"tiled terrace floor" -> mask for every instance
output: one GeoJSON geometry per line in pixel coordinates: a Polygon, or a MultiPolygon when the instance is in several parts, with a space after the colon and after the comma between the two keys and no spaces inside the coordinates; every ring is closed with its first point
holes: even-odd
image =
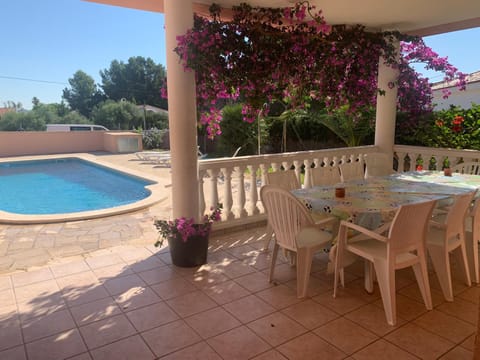
{"type": "Polygon", "coordinates": [[[398,326],[390,327],[386,323],[378,289],[370,296],[362,288],[362,264],[354,265],[346,273],[347,284],[336,299],[332,298],[332,276],[325,274],[327,255],[322,253],[315,258],[308,297],[302,300],[296,298],[295,269],[284,261],[277,263],[275,284],[269,284],[267,278],[270,252],[262,252],[264,229],[254,229],[249,231],[217,236],[211,239],[208,265],[190,269],[173,267],[170,262],[168,250],[129,245],[100,250],[83,257],[29,271],[0,276],[0,359],[49,359],[116,359],[327,359],[471,359],[476,328],[479,287],[466,288],[461,282],[455,281],[455,302],[445,303],[434,275],[430,278],[435,310],[427,312],[422,302],[411,270],[397,273],[398,326]]]}

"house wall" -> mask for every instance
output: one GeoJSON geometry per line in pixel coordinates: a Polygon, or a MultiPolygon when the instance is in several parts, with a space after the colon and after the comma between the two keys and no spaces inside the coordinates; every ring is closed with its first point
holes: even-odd
{"type": "Polygon", "coordinates": [[[437,89],[433,90],[434,99],[433,100],[434,105],[436,103],[435,110],[443,110],[447,109],[452,105],[459,106],[465,109],[471,108],[471,103],[480,104],[480,82],[476,82],[474,83],[468,83],[466,91],[460,91],[455,87],[448,87],[447,89],[451,91],[452,94],[446,99],[442,99],[443,94],[441,89],[437,89]]]}
{"type": "Polygon", "coordinates": [[[105,151],[115,153],[140,151],[142,148],[142,140],[141,135],[131,132],[126,132],[116,133],[91,131],[87,132],[30,132],[0,132],[0,157],[11,156],[35,155],[58,154],[84,152],[105,151]]]}

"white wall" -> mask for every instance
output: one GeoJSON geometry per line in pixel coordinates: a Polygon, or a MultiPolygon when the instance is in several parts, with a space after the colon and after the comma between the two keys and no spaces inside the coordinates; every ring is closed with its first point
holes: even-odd
{"type": "Polygon", "coordinates": [[[471,107],[471,103],[480,104],[480,82],[468,83],[465,91],[459,91],[457,87],[452,87],[448,88],[452,94],[446,99],[442,99],[443,94],[441,89],[437,89],[433,90],[434,98],[432,102],[436,105],[434,109],[437,110],[441,110],[448,109],[452,105],[459,106],[466,109],[471,107]]]}

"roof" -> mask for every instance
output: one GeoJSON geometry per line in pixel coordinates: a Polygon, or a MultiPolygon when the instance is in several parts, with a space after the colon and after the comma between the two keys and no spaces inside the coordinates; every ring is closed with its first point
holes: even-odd
{"type": "Polygon", "coordinates": [[[2,107],[4,108],[0,108],[0,116],[1,116],[9,112],[15,112],[15,108],[7,107],[2,107]]]}
{"type": "MultiPolygon", "coordinates": [[[[452,81],[442,81],[436,82],[431,85],[432,90],[437,90],[451,87],[455,87],[457,82],[454,80],[452,81]]],[[[466,80],[467,84],[475,83],[476,82],[480,82],[480,71],[476,71],[466,76],[466,80]]]]}

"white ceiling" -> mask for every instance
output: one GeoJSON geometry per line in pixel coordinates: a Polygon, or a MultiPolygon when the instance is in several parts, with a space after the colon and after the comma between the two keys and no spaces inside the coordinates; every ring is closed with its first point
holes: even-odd
{"type": "MultiPolygon", "coordinates": [[[[310,0],[310,3],[315,5],[322,10],[328,24],[362,24],[369,28],[387,30],[396,30],[423,35],[428,35],[469,28],[480,27],[480,0],[310,0]]],[[[285,7],[293,5],[297,0],[193,0],[205,10],[213,1],[226,9],[245,1],[253,6],[274,7],[285,7]]],[[[180,5],[182,0],[84,0],[88,1],[128,7],[163,12],[163,1],[177,1],[180,5]]],[[[193,5],[196,10],[201,7],[193,5]]]]}

